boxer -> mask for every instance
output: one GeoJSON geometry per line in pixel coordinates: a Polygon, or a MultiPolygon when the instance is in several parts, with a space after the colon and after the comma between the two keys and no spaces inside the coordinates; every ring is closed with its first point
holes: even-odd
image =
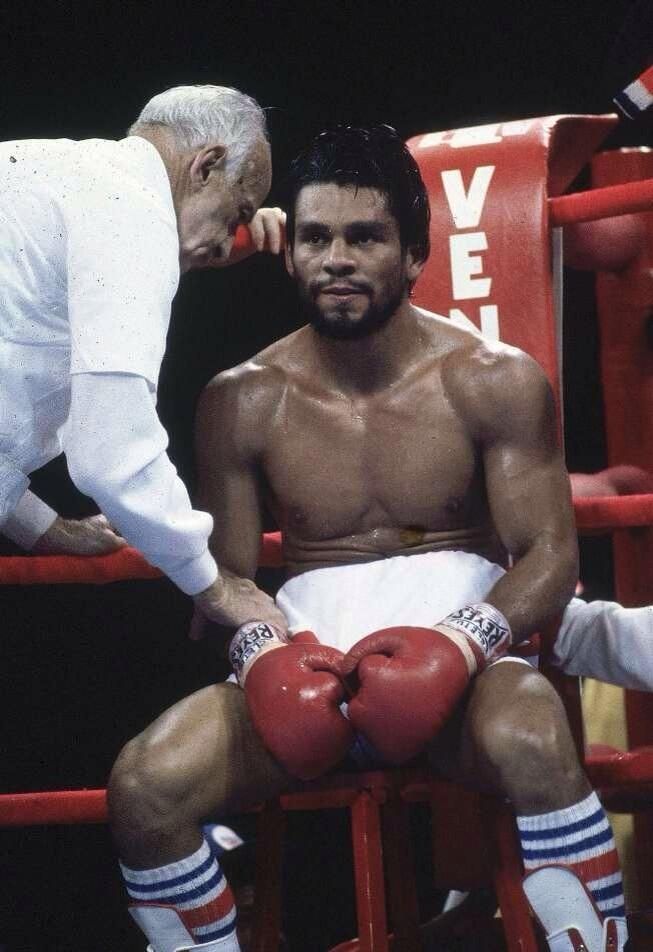
{"type": "Polygon", "coordinates": [[[121,751],[109,781],[109,811],[134,916],[156,952],[238,950],[233,902],[222,872],[200,832],[200,820],[210,813],[244,808],[349,759],[362,767],[399,763],[425,751],[437,769],[510,800],[516,815],[534,908],[555,948],[572,948],[571,930],[624,936],[621,875],[609,823],[580,766],[561,703],[548,681],[512,652],[569,602],[577,579],[577,552],[569,486],[557,439],[554,404],[546,379],[532,359],[411,305],[410,292],[429,253],[429,203],[417,166],[393,129],[382,126],[369,129],[339,128],[320,134],[292,165],[286,260],[309,323],[240,366],[214,378],[202,397],[197,422],[200,504],[214,516],[213,552],[237,577],[254,582],[264,509],[274,514],[283,533],[288,578],[276,597],[290,634],[257,620],[238,629],[229,648],[236,682],[210,686],[174,706],[121,751]],[[539,871],[561,866],[568,875],[561,888],[541,889],[539,871]],[[583,916],[576,922],[578,890],[587,898],[583,916]]]}

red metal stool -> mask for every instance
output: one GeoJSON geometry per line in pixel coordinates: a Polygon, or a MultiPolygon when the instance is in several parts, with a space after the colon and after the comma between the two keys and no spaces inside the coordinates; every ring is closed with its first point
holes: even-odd
{"type": "Polygon", "coordinates": [[[530,914],[521,888],[522,866],[513,814],[499,800],[480,796],[447,781],[435,780],[425,769],[391,769],[357,774],[342,774],[316,781],[265,805],[261,813],[257,845],[256,904],[252,952],[277,952],[281,925],[281,877],[282,845],[286,811],[349,808],[350,814],[358,931],[358,937],[334,948],[331,952],[415,952],[421,949],[417,896],[408,822],[410,803],[427,802],[431,805],[436,887],[467,890],[483,884],[494,883],[500,908],[509,952],[536,952],[537,947],[530,914]],[[393,927],[389,935],[388,919],[393,927]]]}

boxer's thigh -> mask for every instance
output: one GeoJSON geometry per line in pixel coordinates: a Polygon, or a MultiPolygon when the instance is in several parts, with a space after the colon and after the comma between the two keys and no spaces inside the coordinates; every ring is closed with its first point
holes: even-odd
{"type": "Polygon", "coordinates": [[[506,660],[491,666],[474,680],[464,704],[456,713],[443,737],[435,740],[432,752],[432,762],[449,776],[489,792],[504,793],[506,782],[518,781],[520,772],[532,768],[534,760],[544,762],[553,757],[565,767],[577,764],[576,753],[563,706],[554,688],[543,675],[525,662],[506,660]]]}
{"type": "Polygon", "coordinates": [[[131,770],[139,776],[140,785],[158,792],[161,797],[174,802],[175,811],[196,820],[217,810],[239,809],[275,795],[294,784],[292,780],[267,752],[252,725],[246,706],[244,692],[235,684],[223,683],[207,687],[180,701],[165,712],[125,748],[114,770],[131,770]]]}

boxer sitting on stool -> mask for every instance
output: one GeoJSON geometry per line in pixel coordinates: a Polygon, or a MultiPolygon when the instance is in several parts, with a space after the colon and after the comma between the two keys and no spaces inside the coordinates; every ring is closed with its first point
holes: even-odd
{"type": "Polygon", "coordinates": [[[223,875],[200,832],[201,818],[264,800],[351,757],[363,768],[403,762],[426,750],[436,768],[512,801],[528,872],[526,891],[554,949],[573,949],[573,929],[593,952],[602,952],[610,935],[626,942],[621,876],[608,819],[580,768],[561,702],[546,678],[510,652],[569,602],[577,578],[577,552],[568,481],[557,442],[554,405],[544,374],[530,358],[510,347],[495,345],[411,305],[409,294],[428,254],[428,200],[417,166],[394,131],[382,126],[367,130],[342,128],[319,135],[293,165],[286,259],[310,323],[239,367],[216,377],[203,394],[197,428],[202,506],[214,515],[213,551],[220,562],[245,580],[255,576],[264,504],[269,506],[283,531],[288,577],[276,598],[297,641],[254,619],[236,633],[229,650],[238,683],[212,685],[175,705],[122,751],[109,782],[110,812],[134,915],[156,952],[238,950],[233,902],[223,875]]]}

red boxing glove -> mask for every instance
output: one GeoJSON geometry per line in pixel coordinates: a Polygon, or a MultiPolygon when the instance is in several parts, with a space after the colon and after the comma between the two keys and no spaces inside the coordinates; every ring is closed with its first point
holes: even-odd
{"type": "Polygon", "coordinates": [[[407,627],[388,628],[365,637],[350,649],[343,660],[342,671],[345,677],[357,672],[359,689],[349,703],[349,718],[355,729],[364,735],[388,763],[398,764],[413,759],[436,736],[462,697],[472,676],[508,649],[510,630],[502,615],[490,605],[476,605],[452,614],[435,628],[407,627]]]}
{"type": "Polygon", "coordinates": [[[247,665],[243,671],[234,666],[244,687],[248,708],[255,728],[269,751],[290,774],[304,780],[313,779],[337,764],[347,753],[354,742],[353,728],[338,706],[347,698],[340,672],[342,652],[303,637],[299,643],[287,644],[277,639],[276,644],[270,644],[276,634],[268,625],[250,623],[240,628],[234,639],[230,653],[233,657],[245,640],[249,653],[253,641],[264,641],[264,647],[249,656],[247,665]],[[266,636],[272,630],[272,639],[266,636]]]}

